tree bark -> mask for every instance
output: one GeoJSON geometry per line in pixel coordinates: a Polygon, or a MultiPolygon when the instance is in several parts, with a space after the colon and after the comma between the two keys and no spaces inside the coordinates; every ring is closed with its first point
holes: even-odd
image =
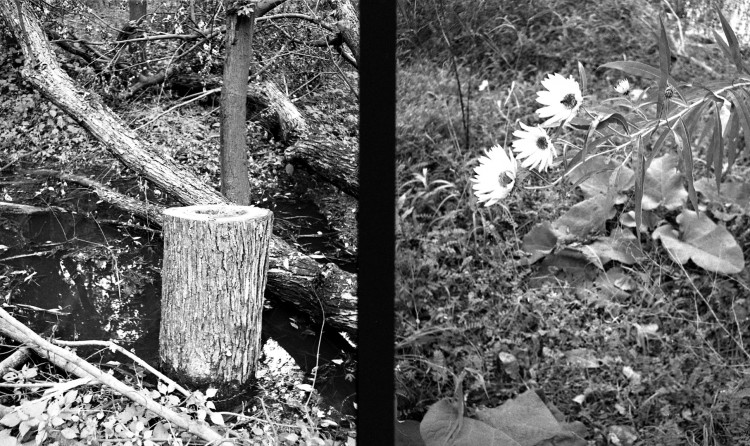
{"type": "Polygon", "coordinates": [[[136,22],[147,14],[147,0],[128,0],[129,12],[129,20],[132,21],[136,21],[136,22]]]}
{"type": "Polygon", "coordinates": [[[164,258],[162,272],[161,322],[159,340],[159,355],[163,366],[179,381],[201,388],[208,386],[217,388],[219,400],[234,397],[253,379],[260,350],[261,317],[263,309],[263,295],[268,267],[268,248],[273,219],[271,211],[250,206],[235,206],[215,205],[169,208],[164,213],[164,258]]]}
{"type": "Polygon", "coordinates": [[[357,14],[350,0],[331,0],[336,8],[336,14],[338,21],[335,26],[352,53],[357,67],[359,66],[360,56],[360,44],[359,21],[357,14]]]}
{"type": "Polygon", "coordinates": [[[311,137],[300,139],[290,147],[286,149],[284,153],[286,160],[296,165],[301,165],[312,173],[321,177],[339,188],[344,192],[356,198],[358,197],[358,150],[352,150],[351,145],[343,141],[330,138],[311,137]]]}
{"type": "MultiPolygon", "coordinates": [[[[0,0],[0,15],[21,45],[25,56],[25,63],[22,74],[37,90],[63,110],[100,141],[109,152],[130,168],[142,174],[165,192],[187,205],[208,204],[225,204],[229,201],[202,182],[199,178],[157,153],[94,95],[77,86],[61,69],[35,16],[22,4],[24,27],[20,23],[12,0],[0,0]]],[[[267,287],[278,299],[293,302],[303,301],[317,310],[304,310],[318,321],[325,314],[327,324],[349,332],[356,332],[356,276],[339,270],[335,265],[322,267],[310,257],[302,254],[275,235],[271,240],[270,253],[270,264],[267,287]]]]}
{"type": "Polygon", "coordinates": [[[226,55],[223,71],[223,84],[221,93],[220,116],[220,147],[221,191],[230,201],[242,205],[250,205],[250,187],[247,162],[247,144],[246,103],[249,68],[253,56],[252,42],[255,14],[254,8],[248,15],[242,15],[231,9],[229,0],[225,0],[225,6],[227,10],[226,55]]]}

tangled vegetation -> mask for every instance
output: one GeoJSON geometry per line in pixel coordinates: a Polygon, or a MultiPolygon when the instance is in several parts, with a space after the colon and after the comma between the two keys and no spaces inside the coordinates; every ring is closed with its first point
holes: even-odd
{"type": "MultiPolygon", "coordinates": [[[[487,409],[526,399],[526,390],[537,390],[559,421],[582,423],[576,434],[595,444],[742,444],[750,439],[748,404],[749,276],[744,264],[748,251],[748,165],[742,107],[744,93],[728,102],[723,141],[713,129],[722,112],[722,102],[701,109],[687,126],[689,136],[652,133],[643,147],[606,142],[643,131],[656,115],[660,79],[685,94],[685,103],[697,105],[708,94],[698,83],[713,91],[747,75],[733,59],[733,51],[690,31],[684,10],[674,15],[671,4],[641,0],[589,3],[544,0],[527,2],[399,2],[399,55],[397,122],[397,206],[396,395],[399,420],[433,420],[438,401],[450,396],[467,422],[486,419],[487,409]],[[558,161],[545,173],[520,169],[512,192],[497,205],[485,207],[475,199],[471,181],[478,158],[495,144],[510,150],[518,121],[530,126],[539,124],[537,95],[543,79],[554,72],[573,77],[584,86],[584,105],[607,104],[607,115],[592,106],[559,133],[558,161]],[[698,250],[691,233],[721,233],[729,243],[710,255],[698,250]],[[637,96],[617,101],[616,84],[626,77],[637,96]],[[621,61],[636,61],[653,67],[654,73],[637,75],[621,61]],[[735,257],[720,266],[706,263],[704,255],[719,258],[731,251],[735,257]],[[584,149],[604,153],[587,166],[580,162],[584,149]],[[683,258],[674,253],[677,241],[691,246],[691,256],[683,258]],[[591,203],[609,196],[614,205],[594,208],[591,203]],[[659,69],[667,53],[670,81],[659,69]],[[685,169],[686,152],[692,156],[693,169],[685,169]],[[643,117],[632,118],[631,100],[643,117]],[[642,152],[648,165],[635,161],[642,152]],[[665,17],[662,37],[658,16],[665,17]],[[568,227],[568,238],[555,230],[568,227]]],[[[704,22],[720,23],[715,10],[688,3],[681,6],[715,15],[704,22]]],[[[681,108],[670,105],[668,120],[681,108]]]]}
{"type": "MultiPolygon", "coordinates": [[[[183,390],[144,367],[155,360],[152,349],[158,327],[159,277],[162,248],[158,229],[106,202],[84,184],[63,177],[71,172],[119,191],[125,196],[164,206],[176,205],[176,201],[142,176],[124,166],[70,116],[39,93],[23,77],[24,53],[5,27],[0,27],[0,186],[3,204],[33,207],[44,215],[28,218],[4,214],[0,218],[0,305],[46,338],[111,340],[144,356],[144,361],[135,361],[106,345],[65,345],[122,382],[190,421],[233,435],[237,444],[352,444],[357,440],[353,405],[356,356],[352,346],[331,345],[318,326],[296,312],[279,316],[269,303],[265,311],[282,321],[271,327],[315,347],[313,353],[283,352],[272,333],[257,367],[256,384],[243,404],[224,408],[209,389],[183,390]]],[[[186,46],[181,39],[155,39],[147,44],[151,64],[139,63],[138,52],[114,42],[127,20],[127,1],[80,2],[62,1],[38,5],[63,70],[90,94],[97,96],[155,149],[217,189],[220,181],[218,91],[223,61],[222,35],[211,31],[222,24],[222,1],[149,1],[149,22],[140,24],[152,35],[200,33],[203,37],[186,46]],[[81,51],[80,38],[112,62],[101,65],[63,47],[68,42],[81,51]],[[133,89],[144,79],[170,67],[179,78],[133,89]],[[198,41],[202,43],[182,59],[174,57],[198,41]]],[[[77,377],[38,356],[27,357],[27,364],[15,370],[3,361],[0,376],[0,444],[196,444],[197,437],[102,384],[77,377]]],[[[357,73],[332,47],[309,44],[324,38],[327,23],[333,21],[330,3],[291,2],[277,12],[318,17],[318,22],[281,19],[258,21],[252,80],[274,82],[314,125],[317,133],[356,145],[358,118],[357,73]]],[[[274,232],[308,255],[350,265],[356,257],[356,201],[286,160],[279,129],[269,124],[262,106],[248,111],[248,134],[252,203],[276,211],[274,232]]],[[[2,336],[0,361],[20,348],[2,336]]]]}

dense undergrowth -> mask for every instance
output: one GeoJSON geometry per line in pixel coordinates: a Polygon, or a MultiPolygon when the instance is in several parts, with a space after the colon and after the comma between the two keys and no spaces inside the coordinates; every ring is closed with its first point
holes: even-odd
{"type": "MultiPolygon", "coordinates": [[[[531,125],[541,121],[534,113],[541,78],[554,71],[578,78],[577,61],[587,68],[589,98],[612,97],[620,72],[596,69],[603,63],[626,59],[658,65],[657,18],[664,4],[642,0],[591,2],[545,0],[522,2],[443,1],[399,2],[397,119],[396,396],[399,420],[421,420],[430,404],[455,393],[455,377],[465,372],[463,387],[468,417],[481,407],[495,407],[529,389],[540,390],[569,420],[585,423],[592,444],[673,444],[714,445],[750,443],[748,341],[750,337],[750,292],[748,271],[729,276],[706,272],[692,264],[678,265],[649,236],[642,240],[647,259],[632,265],[606,264],[606,272],[577,262],[527,265],[522,249],[523,239],[536,224],[556,218],[582,200],[583,192],[566,181],[550,186],[564,168],[558,165],[546,174],[528,172],[501,206],[479,207],[469,182],[478,157],[493,144],[509,147],[519,120],[531,125]]],[[[688,37],[684,53],[674,55],[672,74],[678,81],[709,80],[733,73],[731,63],[723,60],[719,46],[688,37]]],[[[701,196],[701,207],[726,218],[726,226],[747,256],[749,216],[701,196]]],[[[725,180],[743,180],[750,170],[746,151],[725,180]]],[[[707,176],[704,146],[695,149],[695,180],[707,176]]],[[[563,135],[579,146],[585,135],[568,131],[563,135]]],[[[632,210],[633,196],[618,208],[617,215],[632,210]]],[[[667,14],[667,29],[676,33],[676,18],[667,14]]],[[[664,219],[673,222],[680,210],[665,213],[664,219]]],[[[607,231],[620,225],[616,217],[607,223],[607,231]]],[[[631,77],[643,89],[649,84],[631,77]]]]}
{"type": "MultiPolygon", "coordinates": [[[[62,258],[59,269],[70,269],[70,280],[85,284],[90,293],[101,293],[99,316],[113,318],[101,335],[125,342],[140,339],[141,331],[124,340],[119,332],[129,314],[111,296],[113,288],[127,295],[141,295],[159,273],[160,238],[136,219],[104,203],[85,187],[51,177],[24,174],[28,170],[43,168],[86,176],[134,198],[163,205],[178,204],[142,177],[124,166],[71,118],[37,92],[20,76],[24,61],[19,44],[4,34],[0,39],[0,200],[45,208],[58,206],[92,222],[100,233],[112,238],[97,244],[87,240],[81,222],[54,248],[13,235],[23,230],[3,216],[1,253],[62,258]],[[154,255],[143,260],[140,246],[154,255]],[[99,276],[112,280],[101,285],[99,276]]],[[[20,372],[6,375],[0,401],[0,419],[11,413],[8,408],[26,404],[31,418],[18,425],[10,416],[0,432],[0,445],[38,440],[42,443],[74,444],[79,440],[107,444],[194,444],[196,438],[169,427],[139,405],[98,385],[64,386],[74,377],[37,358],[20,372]],[[40,400],[43,391],[52,387],[61,391],[40,400]]],[[[334,409],[321,395],[321,388],[333,385],[336,365],[322,361],[316,373],[306,373],[290,356],[262,355],[255,397],[223,414],[224,426],[241,433],[242,444],[349,444],[355,442],[356,417],[339,410],[352,404],[353,395],[336,396],[344,401],[334,409]]],[[[252,202],[260,207],[306,205],[315,209],[315,216],[277,214],[274,231],[303,252],[323,258],[319,249],[350,264],[356,257],[356,200],[301,170],[292,169],[283,158],[284,147],[272,130],[260,125],[251,111],[248,132],[252,202]],[[310,242],[313,237],[305,226],[319,218],[337,253],[310,242]]],[[[219,189],[219,105],[209,98],[176,107],[184,101],[184,92],[163,83],[124,101],[119,95],[133,79],[122,73],[95,72],[88,64],[55,46],[65,71],[93,94],[100,95],[117,114],[158,150],[219,189]]],[[[358,101],[341,76],[356,86],[357,72],[341,63],[334,54],[298,43],[317,36],[315,27],[266,22],[256,27],[255,68],[264,67],[261,79],[279,84],[321,134],[354,142],[358,136],[358,101]]],[[[190,401],[143,373],[143,369],[128,363],[108,365],[96,348],[79,348],[79,353],[166,405],[195,419],[208,420],[203,402],[190,401]]],[[[24,291],[44,283],[33,262],[13,262],[6,254],[0,263],[0,293],[3,307],[25,322],[42,320],[53,326],[55,314],[20,310],[24,291]]],[[[65,18],[81,37],[111,41],[127,16],[127,2],[107,2],[106,9],[97,11],[102,18],[69,11],[65,18]]],[[[208,77],[222,75],[221,39],[215,39],[191,69],[208,77]]],[[[154,23],[154,31],[189,32],[168,28],[178,21],[166,14],[178,10],[184,20],[185,9],[179,1],[152,1],[148,6],[164,23],[154,23]]],[[[295,327],[300,338],[316,338],[317,327],[296,314],[281,323],[295,327]]],[[[151,54],[162,54],[167,62],[177,45],[172,42],[150,46],[151,54]]],[[[346,381],[353,382],[357,358],[348,352],[346,381]]],[[[17,347],[3,341],[3,357],[17,347]]],[[[195,2],[217,6],[222,2],[195,2]]]]}

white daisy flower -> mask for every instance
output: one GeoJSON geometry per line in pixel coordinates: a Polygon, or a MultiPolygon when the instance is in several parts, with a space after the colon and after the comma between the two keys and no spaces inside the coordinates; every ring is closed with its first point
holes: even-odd
{"type": "Polygon", "coordinates": [[[552,163],[557,154],[554,146],[545,129],[540,126],[534,127],[528,126],[521,122],[518,122],[524,130],[516,130],[512,135],[520,139],[513,140],[513,151],[518,154],[518,159],[522,161],[521,165],[525,168],[534,168],[540,172],[544,172],[552,163]]]}
{"type": "Polygon", "coordinates": [[[540,83],[548,90],[537,92],[538,97],[536,101],[546,106],[537,110],[537,114],[542,118],[550,118],[541,125],[544,127],[551,127],[561,122],[568,123],[577,113],[583,100],[581,91],[578,82],[571,77],[567,78],[557,73],[550,75],[540,83]]]}
{"type": "Polygon", "coordinates": [[[620,79],[615,87],[616,92],[622,95],[628,95],[630,92],[631,87],[630,86],[629,81],[626,79],[620,79]]]}
{"type": "Polygon", "coordinates": [[[511,151],[510,157],[500,145],[496,145],[486,152],[486,156],[481,156],[479,159],[480,166],[474,168],[475,176],[470,180],[474,183],[472,187],[480,203],[485,202],[485,206],[488,207],[498,202],[506,197],[510,192],[514,186],[517,170],[516,162],[511,151]]]}

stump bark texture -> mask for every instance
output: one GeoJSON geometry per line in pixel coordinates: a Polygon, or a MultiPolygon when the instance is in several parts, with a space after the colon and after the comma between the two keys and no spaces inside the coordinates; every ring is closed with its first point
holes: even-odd
{"type": "Polygon", "coordinates": [[[254,376],[259,349],[263,296],[268,268],[268,253],[272,227],[273,214],[268,210],[249,206],[205,205],[166,209],[163,220],[164,258],[162,273],[162,315],[159,345],[160,359],[164,367],[185,383],[197,386],[215,385],[220,394],[246,386],[254,376]]]}

